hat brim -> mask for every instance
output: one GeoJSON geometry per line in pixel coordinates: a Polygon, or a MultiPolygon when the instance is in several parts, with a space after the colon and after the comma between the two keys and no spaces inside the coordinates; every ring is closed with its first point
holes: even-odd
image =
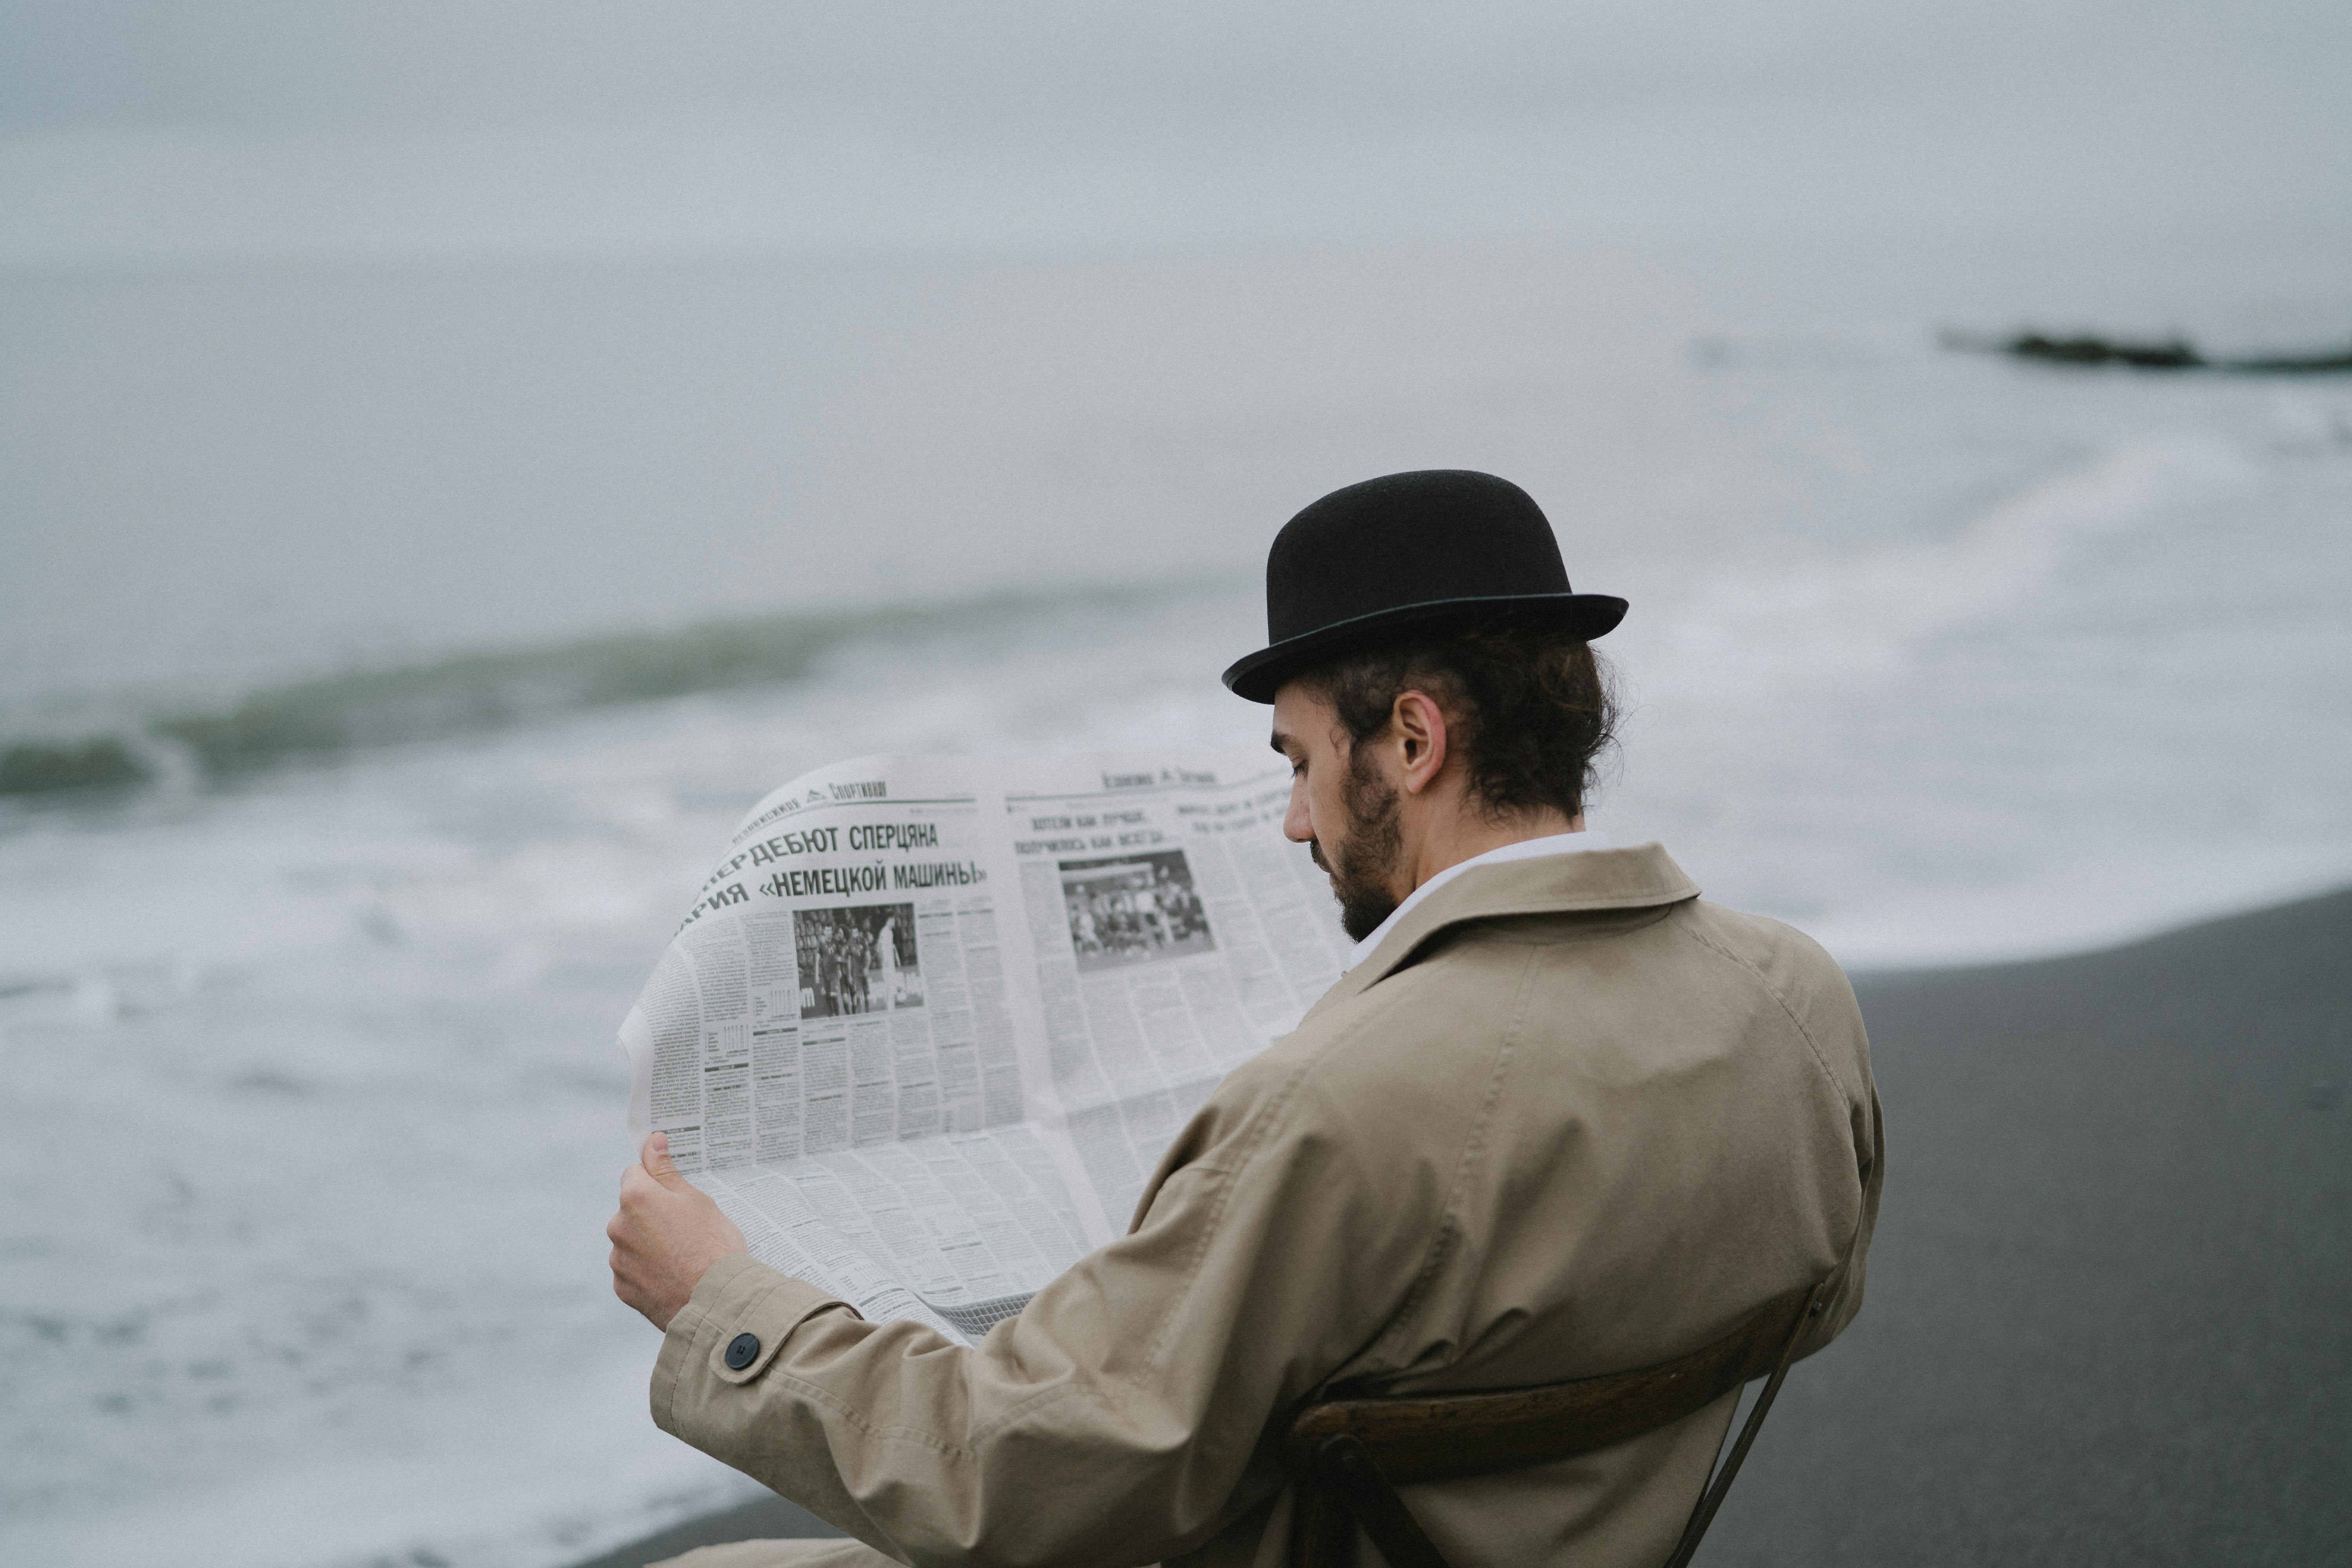
{"type": "Polygon", "coordinates": [[[1628,601],[1612,595],[1569,593],[1447,599],[1391,607],[1337,623],[1276,643],[1234,663],[1223,673],[1223,682],[1237,695],[1254,702],[1271,703],[1284,682],[1309,665],[1381,638],[1389,630],[1503,610],[1527,610],[1557,616],[1561,628],[1588,642],[1615,629],[1627,612],[1628,601]]]}

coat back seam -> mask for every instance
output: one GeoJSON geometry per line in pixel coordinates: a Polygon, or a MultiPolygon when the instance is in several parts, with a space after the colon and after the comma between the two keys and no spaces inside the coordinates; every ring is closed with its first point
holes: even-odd
{"type": "Polygon", "coordinates": [[[1515,1058],[1515,1046],[1526,1015],[1537,952],[1531,949],[1522,964],[1510,1008],[1496,1052],[1477,1115],[1465,1137],[1452,1183],[1439,1212],[1438,1222],[1421,1267],[1387,1329],[1374,1341],[1375,1349],[1389,1344],[1413,1324],[1442,1268],[1449,1237],[1467,1234],[1459,1215],[1475,1165],[1485,1150],[1495,1111],[1515,1058]]]}
{"type": "Polygon", "coordinates": [[[1817,1068],[1843,1101],[1847,1098],[1845,1086],[1826,1060],[1818,1043],[1787,1000],[1755,963],[1694,930],[1685,921],[1681,928],[1685,936],[1753,976],[1759,988],[1774,1001],[1805,1045],[1817,1068]]]}

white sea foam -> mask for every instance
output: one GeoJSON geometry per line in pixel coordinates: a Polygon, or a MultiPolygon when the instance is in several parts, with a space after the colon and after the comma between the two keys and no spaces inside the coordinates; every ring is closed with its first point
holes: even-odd
{"type": "Polygon", "coordinates": [[[1660,658],[1643,670],[1651,690],[1763,697],[1844,679],[1896,676],[1912,648],[1946,630],[2006,612],[2032,609],[2067,563],[2107,536],[2159,522],[2168,509],[2195,507],[2250,487],[2261,476],[2256,463],[2235,447],[2210,437],[2139,441],[2074,457],[1991,503],[1944,538],[1900,539],[1775,571],[1744,571],[1717,577],[1676,608],[1660,658]]]}

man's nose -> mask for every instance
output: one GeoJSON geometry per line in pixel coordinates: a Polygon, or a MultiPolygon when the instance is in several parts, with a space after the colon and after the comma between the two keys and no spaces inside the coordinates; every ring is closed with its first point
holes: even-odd
{"type": "Polygon", "coordinates": [[[1302,780],[1295,782],[1283,826],[1284,834],[1289,841],[1300,843],[1309,842],[1315,837],[1307,793],[1302,780]]]}

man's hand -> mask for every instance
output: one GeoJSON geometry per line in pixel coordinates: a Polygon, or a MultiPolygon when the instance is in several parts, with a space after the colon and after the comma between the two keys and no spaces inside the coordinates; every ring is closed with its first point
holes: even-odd
{"type": "Polygon", "coordinates": [[[626,1168],[622,1176],[618,1211],[606,1228],[614,1246],[610,1259],[616,1295],[665,1331],[703,1276],[719,1258],[749,1250],[742,1234],[709,1196],[689,1184],[671,1163],[666,1134],[656,1132],[644,1143],[640,1163],[626,1168]]]}

